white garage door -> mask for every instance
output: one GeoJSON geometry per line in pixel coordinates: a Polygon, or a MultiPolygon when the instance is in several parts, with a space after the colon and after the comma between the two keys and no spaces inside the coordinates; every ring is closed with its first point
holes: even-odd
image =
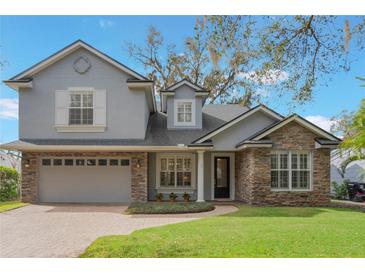
{"type": "Polygon", "coordinates": [[[130,202],[131,198],[131,171],[129,159],[111,158],[44,158],[40,160],[39,197],[40,202],[66,202],[85,203],[102,202],[106,203],[123,202],[130,202]]]}

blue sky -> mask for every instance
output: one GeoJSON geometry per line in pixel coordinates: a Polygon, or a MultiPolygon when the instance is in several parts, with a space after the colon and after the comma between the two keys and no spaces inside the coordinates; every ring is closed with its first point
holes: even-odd
{"type": "MultiPolygon", "coordinates": [[[[13,16],[9,17],[0,17],[0,32],[1,58],[7,61],[1,72],[1,80],[7,79],[57,51],[77,39],[81,39],[143,74],[145,69],[127,56],[125,48],[125,41],[132,41],[142,45],[144,41],[147,28],[151,25],[156,26],[163,34],[167,42],[172,42],[179,46],[183,44],[184,38],[192,34],[195,18],[191,16],[62,16],[58,17],[50,16],[13,16]]],[[[312,121],[325,128],[329,126],[328,118],[338,114],[342,110],[346,109],[351,111],[357,108],[361,99],[365,97],[365,89],[360,87],[360,82],[354,78],[358,76],[365,76],[365,54],[352,49],[351,57],[356,60],[349,71],[334,74],[328,86],[322,86],[317,88],[313,101],[294,110],[299,114],[305,117],[309,117],[312,121]]],[[[0,143],[11,141],[18,138],[18,121],[16,117],[17,92],[1,83],[0,100],[0,143]]],[[[276,100],[267,104],[280,113],[287,114],[287,105],[285,101],[276,100]]],[[[343,19],[338,22],[343,25],[343,19]]],[[[350,19],[351,23],[356,19],[350,19]]]]}

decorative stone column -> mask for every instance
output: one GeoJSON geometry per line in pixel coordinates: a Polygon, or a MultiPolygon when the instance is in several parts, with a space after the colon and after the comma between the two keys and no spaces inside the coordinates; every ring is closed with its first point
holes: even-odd
{"type": "Polygon", "coordinates": [[[133,153],[132,156],[132,177],[131,194],[132,202],[146,202],[148,194],[147,193],[148,189],[147,188],[148,175],[147,171],[148,165],[148,155],[145,151],[141,153],[133,153]]]}
{"type": "Polygon", "coordinates": [[[21,199],[23,202],[34,203],[38,202],[38,163],[39,155],[36,153],[22,152],[21,169],[21,199]]]}
{"type": "Polygon", "coordinates": [[[198,151],[198,162],[197,181],[197,202],[204,202],[204,151],[198,151]]]}

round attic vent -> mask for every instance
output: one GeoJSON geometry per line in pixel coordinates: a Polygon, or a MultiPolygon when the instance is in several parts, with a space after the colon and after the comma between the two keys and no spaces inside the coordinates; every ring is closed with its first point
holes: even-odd
{"type": "Polygon", "coordinates": [[[73,67],[76,72],[80,74],[84,74],[91,68],[91,64],[87,57],[81,56],[74,61],[73,67]]]}

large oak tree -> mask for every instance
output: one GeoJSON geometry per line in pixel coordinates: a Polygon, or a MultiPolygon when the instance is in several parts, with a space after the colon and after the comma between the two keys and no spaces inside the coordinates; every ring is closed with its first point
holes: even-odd
{"type": "Polygon", "coordinates": [[[278,96],[289,95],[293,104],[301,104],[310,101],[319,82],[326,84],[335,72],[349,69],[351,61],[348,54],[350,40],[358,40],[358,45],[361,50],[365,30],[364,25],[365,20],[361,17],[356,18],[356,23],[352,27],[346,18],[333,16],[230,16],[204,16],[197,17],[192,37],[185,38],[183,50],[177,51],[177,45],[167,44],[162,33],[152,26],[148,29],[145,44],[128,43],[128,49],[130,56],[144,65],[149,77],[155,81],[158,88],[165,88],[181,78],[186,78],[211,90],[210,102],[231,103],[238,103],[245,105],[261,102],[263,97],[263,91],[268,87],[276,93],[270,94],[270,98],[274,99],[278,96]]]}

